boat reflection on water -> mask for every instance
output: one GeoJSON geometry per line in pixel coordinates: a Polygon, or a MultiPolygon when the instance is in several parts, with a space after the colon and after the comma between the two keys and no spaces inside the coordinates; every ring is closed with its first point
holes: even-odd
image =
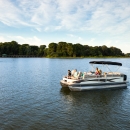
{"type": "Polygon", "coordinates": [[[113,106],[117,105],[118,102],[121,106],[122,99],[123,101],[125,97],[124,96],[124,91],[127,91],[127,89],[114,89],[110,90],[112,89],[105,91],[107,90],[93,90],[81,92],[75,92],[71,91],[67,88],[61,88],[60,92],[62,97],[64,97],[64,99],[76,102],[79,104],[83,104],[86,105],[84,104],[88,105],[86,106],[91,105],[96,107],[101,105],[102,106],[104,104],[112,106],[115,105],[113,106]]]}
{"type": "MultiPolygon", "coordinates": [[[[123,119],[124,116],[126,116],[126,110],[124,106],[125,105],[127,105],[123,102],[128,99],[127,98],[125,95],[126,92],[127,94],[128,89],[111,90],[105,91],[106,90],[93,91],[77,92],[73,92],[68,90],[64,90],[62,88],[60,92],[61,94],[63,103],[64,103],[65,110],[67,114],[72,116],[75,115],[77,119],[82,117],[86,121],[87,125],[94,129],[95,124],[96,125],[98,130],[99,129],[104,125],[106,129],[110,129],[115,128],[110,125],[114,122],[115,122],[115,127],[116,126],[119,126],[117,127],[122,128],[121,124],[118,122],[122,121],[116,122],[114,121],[119,119],[123,119]],[[108,124],[105,123],[108,122],[108,124]]],[[[126,123],[128,123],[127,121],[126,123]]],[[[127,106],[128,108],[128,105],[127,106]]]]}
{"type": "MultiPolygon", "coordinates": [[[[125,95],[126,92],[127,94],[128,89],[109,90],[107,91],[104,90],[94,91],[76,92],[71,91],[66,89],[61,89],[60,94],[61,92],[62,102],[64,105],[63,109],[65,113],[67,113],[69,119],[70,117],[74,120],[72,121],[79,121],[76,119],[80,118],[81,119],[79,120],[84,119],[86,125],[92,129],[95,129],[94,125],[95,126],[97,126],[97,129],[103,128],[104,125],[106,129],[113,129],[114,127],[117,128],[117,125],[119,129],[123,127],[122,126],[120,123],[124,116],[126,116],[126,109],[124,106],[125,104],[128,108],[128,104],[127,106],[124,101],[128,99],[127,98],[125,95]],[[114,122],[114,126],[110,125],[114,122]],[[115,122],[116,121],[114,120],[118,120],[120,122],[115,122]],[[107,121],[107,125],[106,123],[107,121]]],[[[128,122],[125,123],[128,124],[128,122]]]]}
{"type": "Polygon", "coordinates": [[[60,91],[63,95],[69,95],[71,92],[69,88],[67,87],[62,87],[60,91]]]}

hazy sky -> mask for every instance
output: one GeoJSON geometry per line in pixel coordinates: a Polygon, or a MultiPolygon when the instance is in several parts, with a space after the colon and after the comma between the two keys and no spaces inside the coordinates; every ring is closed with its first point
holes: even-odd
{"type": "Polygon", "coordinates": [[[130,52],[130,0],[0,0],[0,42],[6,42],[14,40],[21,44],[26,43],[32,45],[47,45],[52,42],[57,42],[63,41],[75,44],[75,43],[79,43],[84,45],[95,46],[100,46],[105,45],[109,47],[112,46],[119,48],[125,53],[130,52]]]}

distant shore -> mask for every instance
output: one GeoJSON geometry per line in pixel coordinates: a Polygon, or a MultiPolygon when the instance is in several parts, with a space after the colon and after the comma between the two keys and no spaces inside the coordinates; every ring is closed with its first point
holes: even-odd
{"type": "Polygon", "coordinates": [[[40,46],[25,44],[19,44],[15,41],[11,41],[11,42],[0,43],[0,56],[3,57],[19,58],[20,57],[38,57],[55,58],[107,58],[126,57],[130,57],[130,53],[128,53],[124,54],[120,49],[112,46],[111,47],[107,47],[106,45],[99,46],[95,46],[83,45],[79,43],[74,44],[72,43],[63,42],[53,43],[55,42],[49,43],[48,47],[45,46],[47,45],[40,45],[40,46]]]}
{"type": "Polygon", "coordinates": [[[0,56],[0,58],[65,58],[70,59],[83,58],[130,58],[130,56],[95,56],[81,57],[50,57],[46,56],[48,57],[43,57],[32,55],[26,55],[28,56],[24,55],[8,55],[10,56],[6,55],[8,56],[0,56]]]}

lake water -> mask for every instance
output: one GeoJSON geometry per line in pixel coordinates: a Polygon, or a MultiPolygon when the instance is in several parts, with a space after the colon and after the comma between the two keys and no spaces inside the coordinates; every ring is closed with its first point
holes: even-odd
{"type": "Polygon", "coordinates": [[[120,71],[127,74],[128,78],[130,77],[130,59],[126,58],[100,59],[91,59],[87,58],[81,59],[60,59],[38,58],[0,58],[0,130],[130,130],[130,85],[127,89],[111,90],[100,90],[96,91],[74,92],[70,92],[72,91],[62,89],[60,85],[60,80],[62,79],[63,75],[67,74],[68,69],[77,69],[81,71],[87,71],[92,68],[89,66],[89,61],[94,60],[104,60],[121,62],[124,66],[120,68],[120,71]]]}

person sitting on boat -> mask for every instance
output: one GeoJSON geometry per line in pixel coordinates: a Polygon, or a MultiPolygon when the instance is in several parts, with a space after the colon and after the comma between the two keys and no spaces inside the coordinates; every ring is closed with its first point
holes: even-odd
{"type": "Polygon", "coordinates": [[[72,71],[68,70],[68,79],[72,78],[71,77],[71,72],[72,71]]]}
{"type": "Polygon", "coordinates": [[[95,73],[97,75],[101,74],[100,73],[97,67],[95,73]]]}
{"type": "Polygon", "coordinates": [[[73,77],[75,72],[75,70],[72,70],[71,73],[71,77],[73,77]]]}
{"type": "Polygon", "coordinates": [[[71,73],[71,79],[78,79],[82,76],[83,76],[82,72],[79,71],[78,73],[76,68],[75,70],[72,70],[71,73]]]}
{"type": "Polygon", "coordinates": [[[83,74],[80,70],[77,77],[79,79],[83,77],[83,74]]]}
{"type": "Polygon", "coordinates": [[[102,73],[102,70],[99,70],[99,75],[103,74],[102,73]]]}
{"type": "Polygon", "coordinates": [[[78,75],[77,69],[75,69],[71,71],[71,78],[73,79],[77,79],[78,75]]]}
{"type": "Polygon", "coordinates": [[[74,76],[74,78],[77,78],[78,74],[77,69],[75,69],[74,76]]]}
{"type": "Polygon", "coordinates": [[[98,75],[100,75],[101,77],[102,71],[97,68],[96,69],[95,74],[98,75]]]}

